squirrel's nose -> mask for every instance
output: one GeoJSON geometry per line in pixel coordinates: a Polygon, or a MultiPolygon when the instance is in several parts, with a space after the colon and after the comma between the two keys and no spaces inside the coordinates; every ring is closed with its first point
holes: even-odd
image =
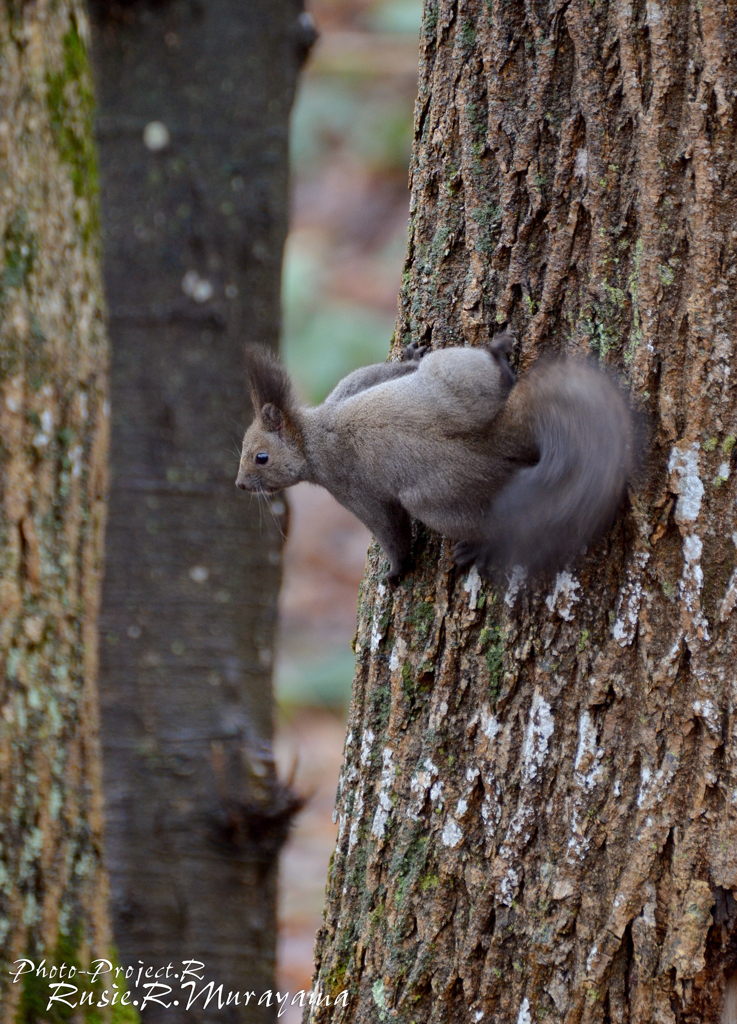
{"type": "Polygon", "coordinates": [[[245,483],[239,480],[236,480],[236,485],[239,489],[244,490],[248,489],[247,488],[245,483]]]}

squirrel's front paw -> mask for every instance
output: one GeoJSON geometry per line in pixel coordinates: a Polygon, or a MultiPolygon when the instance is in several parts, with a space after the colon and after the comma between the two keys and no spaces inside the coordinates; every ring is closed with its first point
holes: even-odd
{"type": "Polygon", "coordinates": [[[385,577],[385,581],[393,592],[411,567],[409,558],[404,558],[400,561],[390,560],[390,567],[385,577]]]}
{"type": "Polygon", "coordinates": [[[475,562],[481,553],[481,546],[477,543],[466,541],[459,541],[454,546],[452,552],[453,561],[460,566],[464,566],[469,564],[475,562]]]}
{"type": "Polygon", "coordinates": [[[493,549],[488,545],[466,541],[461,541],[454,545],[452,553],[453,561],[460,566],[465,566],[473,563],[481,576],[489,576],[493,573],[495,561],[493,549]]]}
{"type": "Polygon", "coordinates": [[[405,348],[403,357],[405,361],[415,361],[419,362],[422,358],[429,350],[429,346],[422,345],[418,342],[413,342],[405,348]]]}
{"type": "Polygon", "coordinates": [[[398,586],[404,574],[404,569],[396,571],[390,571],[385,577],[385,581],[391,592],[394,592],[398,586]]]}

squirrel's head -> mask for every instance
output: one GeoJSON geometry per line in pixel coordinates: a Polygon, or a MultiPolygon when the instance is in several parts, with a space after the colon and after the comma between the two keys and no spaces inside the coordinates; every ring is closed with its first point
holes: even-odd
{"type": "Polygon", "coordinates": [[[252,400],[256,416],[244,436],[236,485],[241,489],[253,492],[269,494],[290,486],[305,478],[307,467],[297,415],[298,408],[287,372],[281,364],[267,349],[250,347],[247,353],[247,372],[252,400]]]}
{"type": "Polygon", "coordinates": [[[269,494],[297,483],[306,477],[307,463],[300,444],[300,437],[282,411],[270,403],[265,403],[258,412],[254,421],[245,433],[236,484],[241,489],[253,492],[269,494]]]}

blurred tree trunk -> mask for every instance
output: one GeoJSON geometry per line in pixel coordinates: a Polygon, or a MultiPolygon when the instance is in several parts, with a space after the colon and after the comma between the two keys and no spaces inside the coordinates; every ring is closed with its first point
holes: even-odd
{"type": "Polygon", "coordinates": [[[650,417],[648,466],[614,529],[569,571],[544,585],[496,587],[451,567],[448,543],[418,530],[414,570],[393,595],[381,581],[386,563],[374,556],[359,613],[356,678],[338,806],[340,833],[329,881],[326,923],[318,941],[318,984],[325,995],[350,990],[349,1009],[315,1009],[311,1021],[586,1022],[709,1022],[719,1020],[725,980],[737,967],[737,791],[735,495],[734,453],[737,407],[733,374],[737,267],[735,128],[737,10],[720,1],[492,4],[483,0],[426,0],[415,130],[409,248],[396,337],[442,344],[482,344],[500,322],[509,322],[519,338],[517,361],[523,373],[542,351],[593,352],[623,375],[650,417]]]}
{"type": "Polygon", "coordinates": [[[0,661],[4,669],[0,734],[0,944],[2,1020],[33,1020],[48,998],[48,990],[36,991],[33,979],[10,986],[7,965],[19,957],[86,962],[92,956],[108,956],[110,939],[101,851],[102,818],[96,686],[98,614],[105,501],[108,408],[106,397],[107,348],[99,260],[97,177],[92,139],[92,93],[86,53],[86,20],[79,3],[0,5],[0,404],[0,661]]]}
{"type": "MultiPolygon", "coordinates": [[[[278,344],[281,258],[287,223],[287,126],[299,63],[311,40],[298,0],[179,2],[94,4],[106,281],[112,332],[111,512],[102,618],[101,703],[108,822],[107,845],[116,939],[123,962],[165,963],[191,957],[204,961],[206,977],[233,989],[269,990],[274,983],[276,853],[286,829],[288,797],[277,785],[271,751],[271,661],[285,505],[273,500],[270,512],[240,499],[234,485],[240,435],[250,415],[242,365],[246,343],[278,344]]],[[[235,1020],[269,1020],[274,1011],[253,1006],[229,1010],[235,1020]]],[[[184,1014],[181,1008],[158,1011],[171,1024],[184,1014]]]]}

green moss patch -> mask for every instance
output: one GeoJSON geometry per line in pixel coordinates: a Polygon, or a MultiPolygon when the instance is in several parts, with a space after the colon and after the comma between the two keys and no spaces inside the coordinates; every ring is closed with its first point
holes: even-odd
{"type": "Polygon", "coordinates": [[[63,38],[64,67],[60,72],[47,74],[47,105],[57,148],[62,161],[68,165],[75,195],[86,200],[87,210],[75,214],[85,246],[99,231],[99,179],[96,153],[93,141],[94,98],[91,84],[92,80],[86,46],[78,30],[76,19],[71,18],[69,29],[63,38]]]}

